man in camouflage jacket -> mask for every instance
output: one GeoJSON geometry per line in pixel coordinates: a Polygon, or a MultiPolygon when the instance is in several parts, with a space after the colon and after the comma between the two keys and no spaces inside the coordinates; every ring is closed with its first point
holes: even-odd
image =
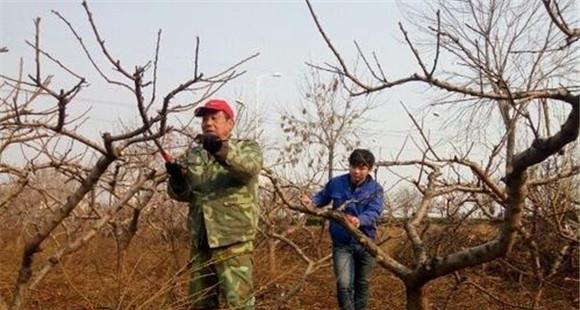
{"type": "Polygon", "coordinates": [[[189,285],[189,294],[194,309],[215,309],[219,307],[219,291],[223,296],[229,307],[239,309],[254,309],[252,266],[253,241],[257,225],[257,198],[258,176],[262,166],[262,154],[259,146],[255,141],[230,139],[234,123],[234,113],[226,101],[215,99],[209,101],[203,106],[195,110],[195,115],[202,118],[202,134],[197,136],[195,140],[199,145],[189,149],[179,161],[165,164],[169,175],[168,192],[173,199],[189,203],[188,223],[191,231],[192,243],[192,278],[189,285]]]}

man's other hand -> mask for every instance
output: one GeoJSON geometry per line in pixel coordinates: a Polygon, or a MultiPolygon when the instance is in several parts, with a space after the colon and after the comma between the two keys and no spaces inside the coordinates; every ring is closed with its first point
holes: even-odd
{"type": "Polygon", "coordinates": [[[202,145],[204,149],[208,151],[210,154],[214,155],[222,148],[223,142],[220,138],[213,134],[200,134],[196,136],[195,140],[202,145]]]}

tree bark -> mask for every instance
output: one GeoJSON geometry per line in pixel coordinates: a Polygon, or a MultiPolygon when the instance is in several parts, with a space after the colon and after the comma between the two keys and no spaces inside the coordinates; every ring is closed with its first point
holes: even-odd
{"type": "Polygon", "coordinates": [[[406,286],[406,297],[407,303],[406,310],[425,310],[429,309],[429,305],[425,294],[424,293],[424,286],[406,286]]]}
{"type": "Polygon", "coordinates": [[[273,238],[269,238],[268,243],[267,241],[268,246],[269,264],[270,264],[269,269],[270,273],[270,277],[276,273],[277,266],[276,253],[276,242],[273,238]]]}

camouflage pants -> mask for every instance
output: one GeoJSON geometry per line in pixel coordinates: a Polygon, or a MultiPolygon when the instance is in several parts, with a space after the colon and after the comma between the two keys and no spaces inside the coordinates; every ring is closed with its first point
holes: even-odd
{"type": "Polygon", "coordinates": [[[244,309],[253,310],[255,300],[253,296],[253,260],[252,256],[253,246],[252,241],[248,241],[214,249],[206,248],[192,250],[192,276],[189,286],[189,294],[193,309],[215,309],[219,308],[219,302],[220,292],[229,309],[244,309]]]}

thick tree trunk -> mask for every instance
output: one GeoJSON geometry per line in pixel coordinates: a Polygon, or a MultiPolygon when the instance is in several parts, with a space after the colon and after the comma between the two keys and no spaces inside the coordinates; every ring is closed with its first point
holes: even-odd
{"type": "Polygon", "coordinates": [[[406,309],[409,310],[425,310],[429,309],[429,306],[426,295],[424,293],[424,286],[410,287],[412,286],[406,286],[406,300],[407,304],[406,309]]]}

